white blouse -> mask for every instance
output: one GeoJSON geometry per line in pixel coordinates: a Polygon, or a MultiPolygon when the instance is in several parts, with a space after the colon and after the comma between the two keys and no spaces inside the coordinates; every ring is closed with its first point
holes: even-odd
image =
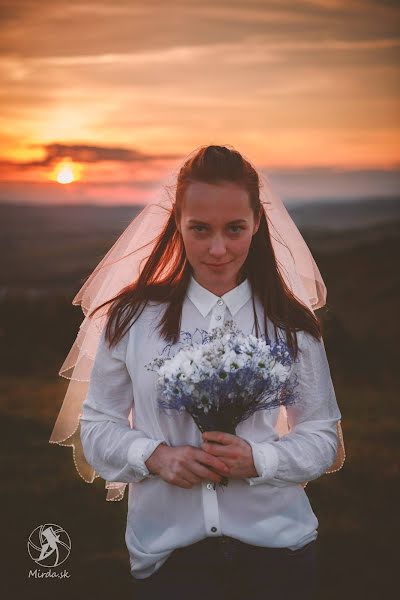
{"type": "MultiPolygon", "coordinates": [[[[211,480],[205,480],[189,489],[170,484],[148,470],[145,462],[160,443],[165,441],[169,446],[188,445],[200,447],[202,440],[201,433],[190,415],[184,411],[171,411],[168,416],[158,410],[156,391],[157,374],[144,367],[156,357],[169,352],[173,356],[179,349],[179,344],[170,344],[160,337],[156,327],[167,305],[150,302],[137,320],[110,351],[102,333],[95,359],[81,418],[81,439],[86,460],[104,480],[129,483],[127,526],[125,538],[130,557],[131,573],[135,578],[146,578],[159,569],[174,549],[194,543],[208,536],[227,535],[256,546],[300,548],[317,537],[318,520],[301,483],[319,478],[334,463],[338,443],[336,424],[341,418],[335,395],[323,341],[319,341],[305,331],[296,332],[300,351],[293,370],[297,377],[301,401],[286,408],[291,431],[280,439],[274,428],[279,410],[259,411],[237,426],[236,434],[250,443],[258,476],[244,479],[229,479],[229,486],[214,489],[211,480]],[[130,425],[128,417],[133,406],[134,429],[130,425]]],[[[248,279],[222,296],[217,296],[199,284],[192,275],[182,309],[181,338],[202,341],[202,335],[232,318],[244,333],[255,333],[251,289],[248,279]]],[[[263,334],[263,308],[257,296],[255,302],[259,326],[263,334]]],[[[268,335],[271,341],[275,340],[272,321],[268,320],[268,335]]],[[[278,327],[279,336],[285,331],[278,327]]]]}

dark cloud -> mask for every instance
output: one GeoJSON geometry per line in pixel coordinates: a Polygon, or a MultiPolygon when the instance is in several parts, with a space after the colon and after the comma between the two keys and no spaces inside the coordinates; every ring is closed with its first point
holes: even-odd
{"type": "Polygon", "coordinates": [[[69,158],[73,161],[81,163],[116,162],[142,163],[160,160],[171,160],[179,157],[179,155],[167,154],[148,154],[135,150],[118,147],[107,147],[79,144],[72,144],[72,145],[56,143],[40,146],[46,150],[46,155],[43,159],[31,161],[10,161],[0,160],[0,167],[10,167],[22,169],[40,167],[47,167],[52,165],[65,158],[69,158]]]}

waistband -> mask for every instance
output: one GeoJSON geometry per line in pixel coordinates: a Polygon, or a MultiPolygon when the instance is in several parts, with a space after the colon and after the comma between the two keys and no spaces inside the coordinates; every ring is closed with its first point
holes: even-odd
{"type": "Polygon", "coordinates": [[[235,538],[225,535],[219,536],[208,536],[191,545],[198,547],[221,548],[224,551],[238,551],[241,549],[245,549],[248,551],[254,551],[259,552],[260,550],[264,553],[271,554],[290,554],[290,555],[304,552],[310,547],[316,545],[316,539],[314,539],[298,549],[292,550],[287,547],[276,547],[258,546],[247,543],[235,538]]]}

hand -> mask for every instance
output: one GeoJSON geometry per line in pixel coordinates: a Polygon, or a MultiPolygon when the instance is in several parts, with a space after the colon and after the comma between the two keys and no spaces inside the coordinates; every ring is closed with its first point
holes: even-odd
{"type": "Polygon", "coordinates": [[[229,475],[229,470],[223,461],[199,448],[191,445],[184,445],[171,447],[163,443],[158,445],[145,463],[150,472],[157,474],[170,484],[185,488],[191,488],[206,478],[218,483],[222,480],[222,475],[229,475]]]}
{"type": "Polygon", "coordinates": [[[204,442],[201,444],[201,448],[208,453],[224,462],[230,469],[229,478],[236,478],[240,479],[250,477],[257,477],[258,473],[255,467],[253,457],[251,445],[245,440],[238,436],[223,432],[217,431],[209,431],[202,434],[204,442]]]}

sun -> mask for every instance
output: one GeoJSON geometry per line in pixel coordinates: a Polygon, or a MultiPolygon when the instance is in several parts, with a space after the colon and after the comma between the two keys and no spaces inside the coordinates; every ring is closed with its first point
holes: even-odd
{"type": "Polygon", "coordinates": [[[57,183],[66,184],[70,183],[74,181],[74,175],[72,167],[68,165],[63,165],[59,170],[56,176],[57,183]]]}
{"type": "Polygon", "coordinates": [[[69,184],[80,179],[80,168],[78,164],[74,163],[69,159],[67,159],[57,164],[52,174],[52,179],[59,183],[64,185],[69,184]]]}

